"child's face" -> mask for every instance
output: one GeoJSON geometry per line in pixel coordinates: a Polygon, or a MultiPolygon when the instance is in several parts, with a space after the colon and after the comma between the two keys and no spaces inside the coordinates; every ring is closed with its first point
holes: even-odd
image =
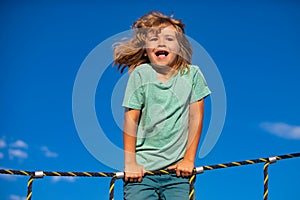
{"type": "Polygon", "coordinates": [[[152,32],[151,31],[147,34],[146,43],[146,51],[149,59],[151,63],[161,66],[165,66],[172,67],[177,56],[178,56],[179,48],[179,43],[178,43],[175,31],[176,31],[174,27],[170,25],[164,28],[161,28],[159,32],[158,33],[152,32]]]}

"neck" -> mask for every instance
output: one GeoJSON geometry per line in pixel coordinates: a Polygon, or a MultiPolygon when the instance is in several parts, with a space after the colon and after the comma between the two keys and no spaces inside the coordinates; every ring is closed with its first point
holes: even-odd
{"type": "Polygon", "coordinates": [[[166,76],[170,76],[174,74],[174,73],[177,71],[172,68],[168,66],[164,66],[152,64],[153,69],[159,74],[166,76]]]}

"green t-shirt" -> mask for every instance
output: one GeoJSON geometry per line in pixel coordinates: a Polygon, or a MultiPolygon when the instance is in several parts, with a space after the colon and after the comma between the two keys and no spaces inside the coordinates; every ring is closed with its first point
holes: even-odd
{"type": "Polygon", "coordinates": [[[180,74],[180,72],[169,78],[167,82],[162,82],[157,78],[157,73],[150,64],[142,64],[134,69],[130,75],[127,85],[123,102],[123,106],[128,108],[141,110],[141,114],[137,132],[136,151],[136,155],[137,163],[143,166],[147,170],[154,170],[163,169],[183,159],[186,148],[188,133],[189,104],[202,99],[211,93],[202,74],[197,66],[191,65],[189,73],[180,74]]]}

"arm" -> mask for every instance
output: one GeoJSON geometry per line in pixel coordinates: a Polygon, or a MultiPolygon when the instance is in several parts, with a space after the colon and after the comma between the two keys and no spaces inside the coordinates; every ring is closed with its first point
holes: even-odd
{"type": "Polygon", "coordinates": [[[125,168],[125,181],[128,181],[133,182],[137,181],[141,182],[145,172],[144,168],[136,163],[136,135],[138,123],[140,115],[140,110],[128,109],[126,109],[124,116],[124,129],[123,134],[124,146],[125,168]]]}
{"type": "Polygon", "coordinates": [[[189,117],[189,131],[187,144],[187,148],[182,161],[168,168],[171,169],[176,169],[176,174],[179,176],[187,177],[191,175],[193,171],[194,167],[194,163],[197,150],[201,135],[202,129],[204,110],[204,99],[198,101],[191,104],[190,103],[189,112],[190,112],[189,117]]]}

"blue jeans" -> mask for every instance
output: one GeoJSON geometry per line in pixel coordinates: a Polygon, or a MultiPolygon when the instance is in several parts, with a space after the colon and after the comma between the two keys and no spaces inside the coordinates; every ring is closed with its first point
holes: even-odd
{"type": "Polygon", "coordinates": [[[124,200],[188,200],[189,198],[190,185],[189,184],[189,178],[178,177],[174,174],[168,174],[164,175],[157,175],[145,176],[142,182],[130,183],[124,183],[124,200]]]}

